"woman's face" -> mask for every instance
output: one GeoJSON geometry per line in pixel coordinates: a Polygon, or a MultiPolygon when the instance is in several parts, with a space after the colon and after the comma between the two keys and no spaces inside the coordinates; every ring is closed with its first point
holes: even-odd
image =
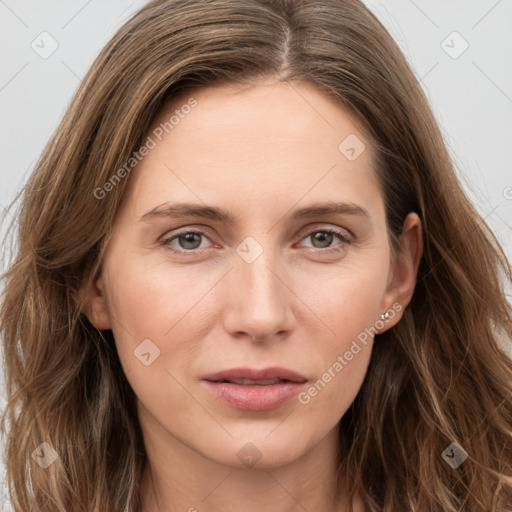
{"type": "Polygon", "coordinates": [[[122,366],[138,398],[139,417],[147,443],[189,452],[231,466],[277,466],[295,460],[323,441],[335,439],[337,423],[356,397],[367,371],[375,332],[382,332],[397,323],[412,294],[420,248],[420,230],[415,214],[407,219],[400,261],[394,266],[386,231],[384,203],[374,171],[372,147],[349,114],[314,87],[305,83],[267,83],[251,87],[217,86],[182,95],[158,115],[139,154],[140,162],[131,171],[130,182],[107,250],[102,272],[92,291],[92,323],[99,329],[112,329],[122,366]],[[388,310],[389,320],[379,319],[388,310]]]}

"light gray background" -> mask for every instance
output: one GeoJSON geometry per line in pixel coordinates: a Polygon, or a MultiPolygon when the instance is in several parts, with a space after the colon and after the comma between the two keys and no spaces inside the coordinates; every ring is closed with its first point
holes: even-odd
{"type": "MultiPolygon", "coordinates": [[[[407,57],[427,94],[468,193],[512,259],[512,65],[512,0],[363,0],[391,32],[407,57]],[[467,43],[469,48],[458,56],[467,43]]],[[[0,215],[27,178],[51,134],[56,127],[81,79],[99,51],[123,22],[146,2],[126,0],[0,0],[0,215]],[[59,47],[45,60],[32,48],[31,44],[50,49],[50,38],[41,42],[41,32],[48,32],[59,47]]],[[[9,510],[7,502],[2,503],[2,478],[0,482],[0,510],[9,510]]],[[[0,407],[5,404],[0,378],[0,407]]],[[[0,463],[0,478],[4,468],[0,463]]]]}

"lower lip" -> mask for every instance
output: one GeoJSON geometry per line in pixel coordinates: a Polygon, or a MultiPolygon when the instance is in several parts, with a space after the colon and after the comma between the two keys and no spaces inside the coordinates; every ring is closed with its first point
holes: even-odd
{"type": "Polygon", "coordinates": [[[275,409],[286,404],[296,397],[306,383],[301,383],[286,381],[271,385],[242,385],[224,382],[205,381],[208,391],[213,395],[228,405],[235,408],[252,411],[262,411],[275,409]]]}

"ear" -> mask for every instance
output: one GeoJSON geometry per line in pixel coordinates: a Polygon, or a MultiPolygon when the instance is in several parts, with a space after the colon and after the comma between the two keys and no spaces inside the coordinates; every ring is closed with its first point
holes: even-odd
{"type": "Polygon", "coordinates": [[[391,270],[387,288],[382,301],[382,313],[389,311],[394,312],[389,319],[384,321],[385,326],[377,332],[382,333],[399,322],[406,307],[411,301],[415,287],[419,265],[423,252],[423,248],[422,227],[420,218],[416,213],[410,212],[405,220],[403,228],[399,238],[399,243],[391,270]]]}
{"type": "Polygon", "coordinates": [[[105,279],[101,269],[91,282],[89,282],[89,269],[85,274],[82,287],[79,292],[78,297],[80,308],[87,317],[92,325],[99,330],[111,329],[111,324],[107,299],[105,292],[105,279]]]}

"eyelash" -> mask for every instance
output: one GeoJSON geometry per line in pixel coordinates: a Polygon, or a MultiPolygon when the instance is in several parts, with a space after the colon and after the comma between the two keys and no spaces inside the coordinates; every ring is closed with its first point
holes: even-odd
{"type": "MultiPolygon", "coordinates": [[[[350,244],[351,240],[347,234],[339,230],[332,228],[327,228],[323,229],[318,229],[311,231],[305,235],[302,239],[303,240],[316,233],[324,233],[337,235],[341,239],[342,243],[332,248],[318,249],[321,253],[328,254],[332,254],[341,253],[344,249],[344,244],[350,244]]],[[[183,235],[190,234],[194,234],[208,238],[204,232],[200,231],[186,230],[167,238],[163,238],[160,242],[165,248],[173,253],[183,255],[199,255],[207,252],[207,249],[183,250],[176,250],[169,244],[174,240],[183,235]]]]}

